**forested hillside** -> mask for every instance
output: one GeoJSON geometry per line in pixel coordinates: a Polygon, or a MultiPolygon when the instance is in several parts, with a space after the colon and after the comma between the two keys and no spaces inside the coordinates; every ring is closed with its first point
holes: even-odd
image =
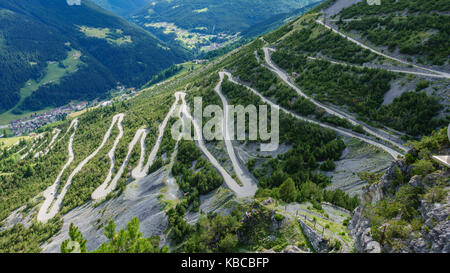
{"type": "Polygon", "coordinates": [[[398,52],[402,54],[407,55],[409,59],[417,61],[418,63],[442,66],[448,64],[450,41],[449,37],[450,21],[450,17],[448,13],[450,10],[450,3],[445,0],[428,1],[424,0],[384,0],[381,5],[369,6],[365,0],[361,2],[345,9],[340,13],[337,24],[341,30],[357,33],[363,38],[375,45],[385,48],[390,52],[398,52]]]}
{"type": "Polygon", "coordinates": [[[140,87],[160,71],[187,58],[185,52],[175,47],[171,47],[137,27],[99,8],[88,1],[82,1],[82,5],[68,6],[65,0],[36,1],[22,0],[18,1],[0,0],[0,43],[1,51],[0,74],[2,85],[0,89],[0,113],[7,111],[17,113],[39,110],[49,106],[59,106],[73,100],[90,100],[102,96],[118,82],[127,86],[140,87]]]}
{"type": "MultiPolygon", "coordinates": [[[[306,15],[297,21],[288,25],[280,30],[278,37],[283,37],[275,45],[275,52],[271,54],[272,60],[283,69],[288,72],[292,80],[305,92],[322,102],[331,104],[345,109],[355,114],[359,120],[366,122],[374,126],[385,125],[413,136],[430,133],[434,129],[440,126],[445,126],[449,120],[448,110],[449,103],[443,94],[435,91],[447,89],[448,75],[444,72],[440,71],[444,76],[435,75],[425,68],[402,64],[385,56],[380,52],[374,52],[355,43],[325,27],[316,16],[306,15]],[[387,97],[394,96],[393,102],[387,103],[387,97]],[[414,83],[406,85],[408,81],[414,83]]],[[[379,6],[369,6],[368,9],[377,9],[379,6]]],[[[268,36],[268,41],[272,42],[276,40],[268,36]]]]}
{"type": "Polygon", "coordinates": [[[286,19],[303,13],[322,0],[282,0],[270,1],[248,0],[227,0],[223,1],[213,0],[178,0],[174,1],[153,1],[129,17],[131,21],[135,22],[160,38],[167,42],[181,45],[188,49],[197,53],[214,49],[219,45],[235,41],[238,37],[251,38],[263,34],[284,24],[286,19]]]}
{"type": "Polygon", "coordinates": [[[149,3],[155,1],[149,0],[93,0],[91,1],[103,8],[121,16],[127,16],[132,14],[143,7],[149,3]]]}
{"type": "MultiPolygon", "coordinates": [[[[449,252],[449,176],[447,159],[450,144],[446,133],[449,120],[448,89],[450,78],[444,67],[427,66],[382,52],[348,36],[328,23],[325,12],[342,8],[342,0],[329,0],[274,31],[259,37],[232,51],[207,61],[170,66],[154,76],[135,96],[117,96],[108,104],[86,109],[44,127],[24,138],[0,139],[0,252],[166,252],[199,253],[230,252],[327,253],[345,252],[449,252]],[[222,120],[233,106],[244,111],[244,119],[222,120]],[[228,139],[223,128],[231,128],[237,137],[228,139]],[[252,113],[252,107],[260,111],[256,118],[252,113]],[[216,138],[209,139],[208,128],[216,138]],[[202,120],[196,115],[202,111],[202,120]]],[[[131,47],[135,40],[124,26],[113,25],[105,31],[100,22],[75,27],[79,36],[59,51],[59,41],[55,41],[55,51],[47,53],[51,59],[66,58],[61,62],[77,75],[72,68],[89,69],[92,61],[108,73],[115,62],[105,66],[84,48],[99,40],[113,48],[131,47]],[[66,56],[78,56],[81,51],[80,62],[68,61],[66,56]]],[[[39,89],[26,99],[25,103],[44,92],[39,89]]],[[[420,8],[431,11],[438,7],[431,4],[420,8]]],[[[132,84],[134,74],[123,74],[132,84]]],[[[197,13],[206,13],[202,7],[194,7],[197,13]]],[[[52,33],[65,26],[53,25],[52,33]]],[[[117,64],[126,65],[130,55],[117,64]]],[[[19,8],[11,2],[8,9],[19,8]]]]}

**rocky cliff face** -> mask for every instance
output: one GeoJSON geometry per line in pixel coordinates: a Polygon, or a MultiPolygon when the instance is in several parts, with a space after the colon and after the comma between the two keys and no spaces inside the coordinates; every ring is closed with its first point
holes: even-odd
{"type": "Polygon", "coordinates": [[[329,241],[312,229],[305,223],[299,218],[298,221],[305,235],[309,240],[311,244],[316,251],[320,253],[326,253],[330,251],[331,250],[329,246],[329,241]]]}
{"type": "Polygon", "coordinates": [[[355,243],[354,247],[357,252],[368,253],[381,253],[381,247],[379,243],[371,237],[371,232],[370,221],[363,215],[365,204],[375,204],[384,198],[388,189],[395,178],[395,169],[396,167],[403,172],[407,172],[407,165],[402,161],[394,161],[386,171],[378,183],[370,185],[364,189],[361,199],[361,205],[354,210],[351,220],[348,226],[350,233],[355,239],[355,243]]]}
{"type": "Polygon", "coordinates": [[[355,238],[355,243],[354,247],[357,252],[362,253],[381,253],[381,248],[380,244],[371,237],[371,231],[370,227],[369,220],[363,216],[362,212],[364,207],[360,206],[355,209],[352,217],[348,227],[350,230],[350,235],[355,238]]]}
{"type": "MultiPolygon", "coordinates": [[[[417,210],[419,214],[417,218],[423,224],[419,230],[412,229],[410,225],[406,226],[412,231],[407,238],[395,239],[396,246],[400,246],[400,248],[395,248],[383,241],[384,233],[381,240],[383,244],[379,244],[380,239],[375,240],[373,235],[375,231],[371,231],[372,224],[366,214],[367,208],[376,204],[382,200],[393,197],[402,185],[397,182],[399,174],[405,177],[410,177],[412,173],[413,166],[406,164],[403,160],[399,160],[392,163],[379,182],[368,186],[364,191],[362,198],[362,203],[354,212],[348,226],[350,233],[355,239],[355,250],[359,252],[368,253],[391,252],[437,252],[450,253],[450,223],[449,219],[450,209],[449,183],[450,177],[450,171],[447,169],[442,169],[428,175],[424,176],[415,175],[410,178],[407,185],[421,192],[420,197],[420,204],[417,210]]],[[[387,222],[381,225],[381,228],[389,227],[389,223],[387,222]]],[[[395,220],[399,220],[401,216],[396,216],[395,220]]]]}
{"type": "MultiPolygon", "coordinates": [[[[422,233],[422,237],[415,238],[410,241],[409,246],[411,251],[416,252],[448,253],[450,253],[450,223],[449,219],[450,205],[450,196],[447,194],[446,200],[443,204],[439,203],[430,203],[423,200],[419,210],[421,213],[422,217],[425,221],[425,227],[422,233]]],[[[446,189],[448,193],[450,189],[448,186],[446,189]]]]}

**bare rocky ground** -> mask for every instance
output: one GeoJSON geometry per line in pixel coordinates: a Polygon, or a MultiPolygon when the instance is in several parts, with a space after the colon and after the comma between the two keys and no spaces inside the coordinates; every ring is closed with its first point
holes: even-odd
{"type": "Polygon", "coordinates": [[[342,9],[352,6],[352,5],[366,0],[338,0],[328,8],[324,9],[324,13],[328,16],[326,17],[331,17],[341,12],[342,9]]]}
{"type": "Polygon", "coordinates": [[[239,202],[248,202],[252,199],[240,199],[238,201],[232,191],[223,186],[206,195],[201,196],[200,199],[201,203],[200,207],[199,212],[188,212],[185,218],[189,224],[194,224],[197,222],[201,212],[207,214],[213,212],[223,215],[229,215],[232,211],[232,204],[239,202]]]}
{"type": "Polygon", "coordinates": [[[392,162],[392,158],[386,153],[367,144],[361,142],[361,141],[344,137],[343,139],[347,146],[340,160],[336,162],[336,169],[332,172],[327,172],[326,175],[331,177],[332,183],[327,189],[331,190],[340,189],[348,193],[352,196],[361,194],[363,188],[367,183],[359,178],[358,173],[365,171],[375,173],[381,172],[387,169],[392,162]]]}
{"type": "Polygon", "coordinates": [[[13,211],[1,224],[0,231],[3,231],[12,228],[15,224],[19,224],[19,223],[23,224],[26,228],[30,227],[32,223],[34,214],[38,212],[37,211],[34,207],[31,211],[27,212],[26,210],[26,206],[23,206],[13,211]]]}
{"type": "MultiPolygon", "coordinates": [[[[146,238],[155,235],[161,236],[162,240],[162,244],[166,244],[166,236],[165,232],[168,225],[168,219],[164,211],[164,205],[159,199],[162,189],[167,186],[164,180],[166,172],[165,167],[139,180],[136,180],[127,185],[126,190],[119,196],[96,206],[91,202],[75,209],[63,216],[64,222],[62,230],[48,242],[42,246],[44,252],[59,252],[61,243],[68,238],[69,227],[71,222],[78,227],[88,241],[87,247],[89,251],[97,248],[106,238],[103,234],[105,226],[109,220],[114,220],[117,229],[125,228],[127,224],[133,217],[137,217],[141,221],[140,230],[146,238]]],[[[212,212],[227,214],[231,212],[231,204],[234,202],[247,202],[246,198],[237,200],[234,194],[224,184],[223,186],[207,195],[201,196],[201,202],[200,211],[205,213],[212,212]]],[[[209,151],[219,160],[228,171],[232,174],[232,165],[224,149],[223,142],[211,142],[208,146],[209,151]]],[[[186,215],[186,219],[190,224],[194,224],[198,219],[200,212],[193,213],[191,212],[186,215]]],[[[10,220],[16,223],[30,218],[27,216],[22,216],[18,213],[10,220]]]]}
{"type": "Polygon", "coordinates": [[[127,186],[123,194],[113,199],[107,201],[95,207],[92,202],[86,204],[71,211],[63,216],[64,222],[62,230],[48,242],[42,246],[43,252],[59,252],[61,243],[68,238],[69,227],[71,222],[79,228],[81,232],[88,241],[87,246],[88,250],[95,250],[106,238],[103,234],[105,226],[109,220],[114,220],[117,229],[125,228],[127,224],[133,217],[137,217],[141,221],[140,230],[146,238],[155,235],[162,235],[163,241],[165,240],[164,232],[167,227],[167,217],[163,211],[163,204],[157,199],[161,189],[166,186],[163,180],[165,168],[162,168],[156,172],[139,180],[134,181],[127,186]]]}

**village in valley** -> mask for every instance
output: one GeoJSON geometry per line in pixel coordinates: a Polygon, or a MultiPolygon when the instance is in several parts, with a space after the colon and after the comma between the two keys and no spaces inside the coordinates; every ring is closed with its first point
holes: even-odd
{"type": "MultiPolygon", "coordinates": [[[[81,102],[73,103],[49,110],[44,112],[32,114],[28,117],[11,121],[9,125],[4,125],[0,127],[1,128],[0,137],[21,136],[29,134],[38,129],[48,124],[63,120],[70,114],[75,112],[82,111],[90,107],[104,107],[112,104],[112,100],[107,100],[101,101],[96,100],[89,102],[83,101],[81,102]],[[13,134],[5,135],[8,128],[13,134]]],[[[111,90],[111,96],[116,100],[124,100],[136,95],[136,90],[134,87],[128,88],[119,84],[115,89],[111,90]]]]}

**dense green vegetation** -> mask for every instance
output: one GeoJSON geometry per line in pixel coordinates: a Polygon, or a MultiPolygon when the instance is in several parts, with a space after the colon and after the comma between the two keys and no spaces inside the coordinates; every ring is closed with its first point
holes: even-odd
{"type": "Polygon", "coordinates": [[[81,6],[68,6],[65,1],[54,0],[48,1],[32,1],[26,5],[19,5],[16,1],[4,0],[0,5],[1,30],[0,45],[2,53],[0,57],[0,79],[3,83],[0,89],[0,113],[17,106],[16,113],[39,110],[49,106],[60,106],[72,100],[89,100],[103,96],[119,82],[125,85],[138,87],[150,80],[153,75],[175,63],[184,60],[187,56],[184,51],[175,47],[164,46],[163,42],[121,19],[103,11],[89,2],[83,2],[81,6]],[[21,98],[20,89],[30,80],[38,81],[46,76],[48,62],[55,62],[64,68],[63,62],[71,48],[81,52],[80,60],[84,64],[79,66],[77,71],[66,75],[58,81],[45,82],[29,95],[18,105],[21,98]],[[86,26],[88,30],[83,32],[81,26],[86,26]]]}
{"type": "Polygon", "coordinates": [[[382,103],[384,94],[390,89],[390,81],[395,77],[392,73],[382,70],[345,66],[334,64],[324,60],[309,60],[304,56],[293,56],[287,53],[278,51],[273,54],[273,61],[291,73],[294,72],[299,74],[295,77],[295,81],[304,91],[322,101],[330,102],[336,105],[347,105],[353,113],[355,112],[362,116],[366,116],[370,117],[382,103]]]}
{"type": "Polygon", "coordinates": [[[326,56],[332,59],[355,64],[361,64],[375,60],[378,57],[373,53],[366,49],[364,49],[341,36],[334,33],[330,30],[326,30],[322,26],[318,25],[313,21],[307,21],[305,20],[301,22],[302,27],[298,30],[294,31],[291,35],[287,36],[277,47],[278,51],[286,53],[301,53],[315,56],[320,55],[326,56]]]}
{"type": "MultiPolygon", "coordinates": [[[[118,112],[126,113],[123,124],[124,130],[124,136],[121,140],[116,150],[116,162],[122,162],[128,151],[128,145],[138,129],[142,127],[151,129],[145,143],[148,147],[152,147],[156,139],[159,122],[163,119],[174,100],[173,95],[169,94],[157,95],[149,102],[133,103],[133,108],[127,103],[115,104],[110,107],[99,108],[90,110],[79,118],[79,126],[75,134],[73,147],[75,155],[74,162],[66,169],[61,178],[64,184],[75,167],[99,146],[103,137],[112,120],[112,116],[118,112]]],[[[13,155],[25,145],[30,148],[32,143],[28,142],[18,146],[9,151],[5,148],[0,151],[0,173],[10,173],[11,175],[0,176],[0,219],[4,218],[13,210],[25,204],[32,204],[35,196],[52,184],[63,166],[67,160],[67,144],[73,129],[64,136],[46,156],[34,160],[33,153],[23,160],[19,160],[19,155],[13,155]]],[[[63,213],[88,201],[92,193],[106,178],[109,161],[107,154],[118,132],[116,126],[105,146],[74,178],[72,185],[65,196],[63,213]]],[[[137,144],[132,153],[129,165],[133,167],[139,158],[140,148],[137,144]]],[[[125,171],[117,189],[121,190],[130,174],[125,171]]],[[[69,121],[65,121],[61,126],[61,132],[60,139],[64,135],[68,127],[69,121]]],[[[47,145],[52,137],[47,135],[47,145]]],[[[47,132],[51,132],[53,128],[48,126],[47,132]]],[[[115,172],[120,167],[116,165],[115,172]]],[[[43,145],[41,149],[47,147],[43,145]]]]}
{"type": "Polygon", "coordinates": [[[263,37],[267,42],[272,43],[276,42],[279,39],[292,30],[292,25],[290,24],[288,24],[276,30],[267,34],[263,37]]]}
{"type": "Polygon", "coordinates": [[[165,80],[166,80],[172,76],[177,74],[179,72],[184,69],[183,65],[174,65],[160,72],[156,75],[152,77],[152,79],[144,86],[151,86],[151,85],[159,83],[165,80]]]}
{"type": "Polygon", "coordinates": [[[188,204],[193,204],[192,211],[198,211],[200,203],[199,196],[206,194],[219,187],[223,183],[223,179],[214,168],[206,159],[202,158],[202,154],[193,141],[182,140],[179,144],[179,149],[177,155],[176,161],[172,169],[173,175],[177,176],[182,175],[177,179],[181,190],[188,201],[188,204]],[[195,165],[193,167],[193,161],[196,161],[195,165]]]}
{"type": "Polygon", "coordinates": [[[417,0],[416,1],[404,0],[400,1],[388,0],[381,5],[377,6],[370,6],[364,1],[348,8],[343,10],[340,18],[344,19],[363,16],[362,20],[344,21],[340,21],[338,24],[342,29],[350,31],[351,30],[360,32],[363,37],[378,46],[387,46],[390,51],[398,49],[401,53],[418,57],[418,62],[423,62],[422,56],[425,57],[427,62],[436,65],[442,65],[447,62],[450,52],[449,32],[450,26],[450,15],[444,14],[450,10],[449,1],[441,0],[437,1],[417,0]],[[406,14],[398,15],[403,10],[406,14]]]}
{"type": "MultiPolygon", "coordinates": [[[[254,55],[248,53],[241,57],[238,62],[233,63],[227,67],[232,70],[234,75],[238,77],[242,81],[249,84],[267,98],[272,99],[278,104],[283,107],[304,116],[312,116],[325,123],[329,123],[334,125],[343,127],[349,129],[356,129],[346,120],[333,116],[327,114],[322,110],[318,108],[309,100],[300,96],[291,88],[286,85],[265,67],[259,65],[254,55]]],[[[261,42],[260,41],[253,43],[252,49],[253,48],[257,49],[261,42]]]]}
{"type": "Polygon", "coordinates": [[[249,39],[242,38],[237,41],[226,45],[218,49],[206,52],[201,54],[199,57],[203,59],[211,59],[215,58],[219,56],[222,56],[229,52],[246,44],[250,42],[250,39],[249,39]]]}
{"type": "Polygon", "coordinates": [[[4,231],[0,232],[0,253],[39,253],[41,250],[41,244],[45,242],[56,234],[61,229],[62,225],[62,219],[55,218],[46,224],[38,223],[32,223],[30,227],[26,227],[22,224],[16,224],[11,228],[4,231]]]}
{"type": "Polygon", "coordinates": [[[224,1],[220,0],[174,0],[172,1],[157,1],[154,5],[150,3],[148,7],[135,14],[138,18],[138,22],[172,22],[176,25],[184,29],[190,30],[199,27],[206,27],[206,30],[197,30],[198,32],[217,33],[223,32],[228,33],[234,33],[241,32],[256,24],[268,20],[277,15],[294,11],[306,6],[307,2],[291,0],[276,0],[268,2],[253,0],[228,0],[224,1]],[[152,12],[148,12],[150,8],[152,12]]]}
{"type": "Polygon", "coordinates": [[[373,120],[381,121],[388,126],[415,136],[422,135],[429,135],[433,129],[448,124],[449,115],[446,120],[445,118],[439,119],[434,118],[438,112],[442,109],[442,105],[439,104],[439,100],[436,98],[428,96],[424,93],[410,92],[406,92],[396,99],[391,104],[382,106],[373,120]]]}
{"type": "MultiPolygon", "coordinates": [[[[358,198],[351,198],[346,194],[339,190],[332,192],[325,191],[324,189],[330,182],[329,178],[315,171],[320,166],[318,162],[325,161],[323,164],[332,165],[329,161],[338,160],[345,146],[342,140],[337,137],[335,132],[323,129],[315,125],[300,121],[284,114],[280,114],[280,138],[281,142],[294,147],[285,154],[281,154],[276,158],[272,158],[266,161],[262,166],[255,168],[254,162],[249,161],[247,166],[259,182],[259,188],[257,196],[262,197],[270,196],[288,201],[297,201],[301,202],[308,201],[327,201],[352,210],[359,204],[358,198]],[[295,195],[295,197],[290,196],[286,197],[283,192],[295,195]],[[294,182],[295,187],[291,188],[294,182]],[[286,191],[286,187],[290,190],[286,191]]],[[[222,86],[222,91],[229,99],[229,103],[235,105],[240,104],[245,106],[249,104],[259,105],[262,103],[259,98],[243,87],[235,85],[226,81],[222,86]]],[[[327,170],[332,169],[330,165],[327,170]]]]}
{"type": "Polygon", "coordinates": [[[128,18],[167,43],[180,45],[203,58],[208,59],[225,54],[236,47],[248,42],[253,38],[262,35],[283,25],[286,21],[305,13],[322,0],[314,2],[304,0],[276,0],[270,2],[254,0],[229,0],[225,1],[213,0],[177,0],[173,1],[159,1],[149,4],[128,18]],[[210,52],[210,46],[214,44],[224,46],[210,52]]]}
{"type": "MultiPolygon", "coordinates": [[[[150,238],[145,238],[139,230],[140,222],[135,216],[127,225],[127,229],[121,229],[117,233],[114,221],[110,220],[108,224],[104,229],[104,234],[108,240],[108,241],[101,244],[98,249],[91,252],[94,253],[168,253],[169,249],[166,247],[160,248],[160,239],[157,235],[150,238]]],[[[70,239],[65,240],[61,245],[61,253],[87,253],[86,245],[87,241],[78,229],[71,222],[69,233],[70,239]]]]}
{"type": "Polygon", "coordinates": [[[191,233],[182,244],[180,251],[190,253],[206,253],[210,252],[223,253],[227,253],[236,252],[236,249],[238,242],[237,232],[239,228],[241,216],[239,211],[236,209],[232,215],[219,215],[215,214],[201,215],[196,225],[192,229],[191,233]]]}
{"type": "Polygon", "coordinates": [[[260,251],[266,249],[271,249],[278,252],[284,249],[289,244],[294,244],[303,249],[305,249],[308,243],[305,235],[304,237],[296,218],[291,219],[282,214],[277,213],[277,210],[273,210],[273,206],[265,206],[260,203],[260,201],[255,201],[250,204],[246,214],[239,227],[238,231],[240,240],[239,245],[244,249],[251,251],[260,251]],[[270,240],[267,238],[273,238],[270,240]]]}
{"type": "MultiPolygon", "coordinates": [[[[391,88],[390,83],[396,76],[392,73],[384,70],[354,67],[336,64],[323,60],[309,60],[305,55],[295,56],[280,50],[272,54],[273,61],[290,73],[295,73],[295,83],[306,92],[320,101],[327,102],[337,105],[346,105],[351,112],[357,113],[359,119],[374,124],[382,124],[407,133],[414,136],[429,134],[434,128],[445,125],[447,118],[439,119],[435,118],[442,108],[438,99],[431,97],[424,93],[410,92],[405,92],[391,104],[382,106],[384,99],[384,94],[391,88]]],[[[418,89],[422,89],[428,86],[427,82],[423,83],[419,82],[418,89]]]]}
{"type": "MultiPolygon", "coordinates": [[[[164,203],[169,223],[167,233],[171,244],[176,252],[219,252],[260,251],[264,248],[280,251],[290,242],[290,230],[280,229],[290,218],[289,213],[276,207],[290,202],[311,203],[314,210],[323,212],[320,203],[325,201],[352,211],[359,203],[358,196],[351,197],[342,190],[325,190],[332,182],[328,172],[333,171],[346,146],[336,132],[294,118],[280,112],[280,141],[286,152],[270,155],[259,153],[251,156],[246,165],[258,182],[258,192],[250,205],[244,201],[232,198],[225,200],[222,214],[200,212],[200,196],[210,193],[233,195],[222,186],[224,180],[192,141],[181,140],[171,171],[177,182],[182,195],[181,200],[171,200],[164,203]],[[198,222],[192,225],[185,219],[189,219],[199,211],[198,222]],[[269,197],[275,198],[269,205],[260,205],[269,197]]],[[[292,23],[264,37],[267,41],[275,42],[288,33],[292,34],[278,44],[278,50],[273,56],[274,61],[293,76],[300,87],[320,100],[339,105],[345,105],[362,119],[378,122],[413,135],[428,134],[431,129],[442,124],[433,117],[441,108],[439,102],[420,92],[406,92],[389,105],[381,106],[383,97],[395,75],[385,71],[332,64],[324,60],[320,61],[308,59],[306,55],[318,53],[327,57],[359,64],[375,60],[374,56],[352,46],[335,35],[304,25],[300,31],[294,29],[300,25],[292,23]]],[[[221,105],[221,101],[213,89],[219,79],[217,72],[226,68],[241,81],[257,89],[262,95],[303,116],[363,133],[361,127],[353,127],[344,120],[324,113],[308,100],[301,97],[257,61],[254,52],[261,56],[262,40],[257,40],[236,52],[200,68],[193,73],[180,73],[176,78],[161,85],[154,85],[131,100],[116,102],[111,106],[90,109],[80,116],[74,142],[75,160],[63,174],[59,190],[77,165],[98,147],[115,114],[124,113],[124,135],[116,149],[114,175],[128,153],[128,145],[138,129],[146,127],[149,131],[146,141],[147,156],[155,142],[159,126],[174,101],[173,92],[177,90],[188,90],[186,99],[192,110],[194,96],[203,96],[203,107],[212,104],[221,105]]],[[[65,134],[71,120],[64,120],[41,129],[45,137],[40,140],[26,139],[10,150],[0,146],[0,220],[4,219],[15,209],[24,206],[22,213],[34,218],[35,210],[43,198],[35,198],[52,183],[67,160],[67,143],[73,129],[65,134]],[[52,138],[52,129],[60,128],[62,138],[47,155],[34,159],[32,153],[21,161],[17,152],[23,148],[29,149],[34,143],[45,146],[52,138]]],[[[412,175],[425,175],[441,170],[429,157],[440,150],[449,150],[443,130],[412,144],[416,148],[405,156],[405,160],[411,166],[409,175],[397,170],[392,195],[387,200],[366,209],[374,230],[379,230],[383,223],[390,222],[386,235],[374,232],[373,237],[390,245],[397,238],[418,230],[422,227],[417,210],[421,199],[440,201],[448,184],[441,183],[425,191],[417,191],[406,184],[412,175]]],[[[62,227],[61,215],[90,201],[92,192],[105,180],[110,164],[108,153],[119,131],[115,126],[103,149],[75,176],[65,198],[60,213],[46,225],[33,223],[28,228],[20,224],[0,233],[0,251],[17,252],[38,252],[42,244],[57,233],[62,227]]],[[[160,248],[160,237],[145,238],[139,231],[139,221],[135,217],[125,228],[117,232],[114,222],[109,222],[104,231],[107,240],[94,252],[109,253],[151,253],[168,252],[167,247],[160,248]]],[[[260,98],[245,88],[224,79],[222,90],[230,105],[263,105],[260,98]]],[[[176,143],[170,132],[170,127],[177,119],[173,117],[169,121],[152,172],[168,164],[176,143]]],[[[87,252],[86,241],[78,228],[71,224],[69,232],[70,240],[63,241],[61,252],[87,252]]],[[[137,144],[131,154],[131,158],[116,190],[107,198],[113,198],[123,192],[139,157],[141,146],[137,144]]],[[[160,82],[178,72],[178,67],[174,66],[153,77],[153,83],[160,82]]],[[[208,147],[216,145],[219,161],[224,162],[228,160],[218,142],[208,142],[208,147]]],[[[357,175],[374,185],[380,176],[363,172],[357,175]]],[[[425,90],[432,82],[422,81],[417,84],[417,91],[425,90]]],[[[293,232],[299,246],[306,243],[301,234],[293,232]]],[[[90,55],[81,60],[91,69],[90,55]]],[[[258,141],[239,142],[244,146],[262,142],[258,141]]],[[[233,177],[231,167],[224,165],[233,177]]]]}
{"type": "Polygon", "coordinates": [[[375,5],[369,6],[365,0],[361,2],[344,9],[340,12],[340,16],[344,19],[356,17],[356,16],[367,15],[388,14],[402,11],[406,11],[411,14],[418,13],[430,13],[438,11],[443,12],[450,10],[450,4],[445,0],[436,0],[432,1],[424,0],[384,0],[382,5],[375,5]]]}
{"type": "Polygon", "coordinates": [[[145,5],[149,3],[149,1],[147,0],[131,0],[133,1],[127,0],[90,0],[105,9],[110,11],[116,14],[123,16],[131,15],[132,14],[136,11],[144,7],[145,5]]]}
{"type": "Polygon", "coordinates": [[[176,209],[169,210],[169,220],[172,226],[176,227],[175,231],[179,235],[175,236],[177,245],[176,252],[197,253],[233,253],[244,250],[252,250],[273,249],[280,252],[289,242],[303,246],[306,244],[303,236],[296,221],[292,223],[287,223],[282,227],[274,228],[273,218],[279,222],[284,219],[284,215],[276,214],[274,210],[261,205],[259,201],[255,201],[245,206],[236,205],[231,208],[231,213],[227,214],[223,214],[211,213],[205,214],[201,212],[198,222],[193,226],[187,224],[182,217],[185,210],[182,204],[177,205],[176,209]],[[266,240],[269,236],[275,238],[272,240],[266,240]]]}

